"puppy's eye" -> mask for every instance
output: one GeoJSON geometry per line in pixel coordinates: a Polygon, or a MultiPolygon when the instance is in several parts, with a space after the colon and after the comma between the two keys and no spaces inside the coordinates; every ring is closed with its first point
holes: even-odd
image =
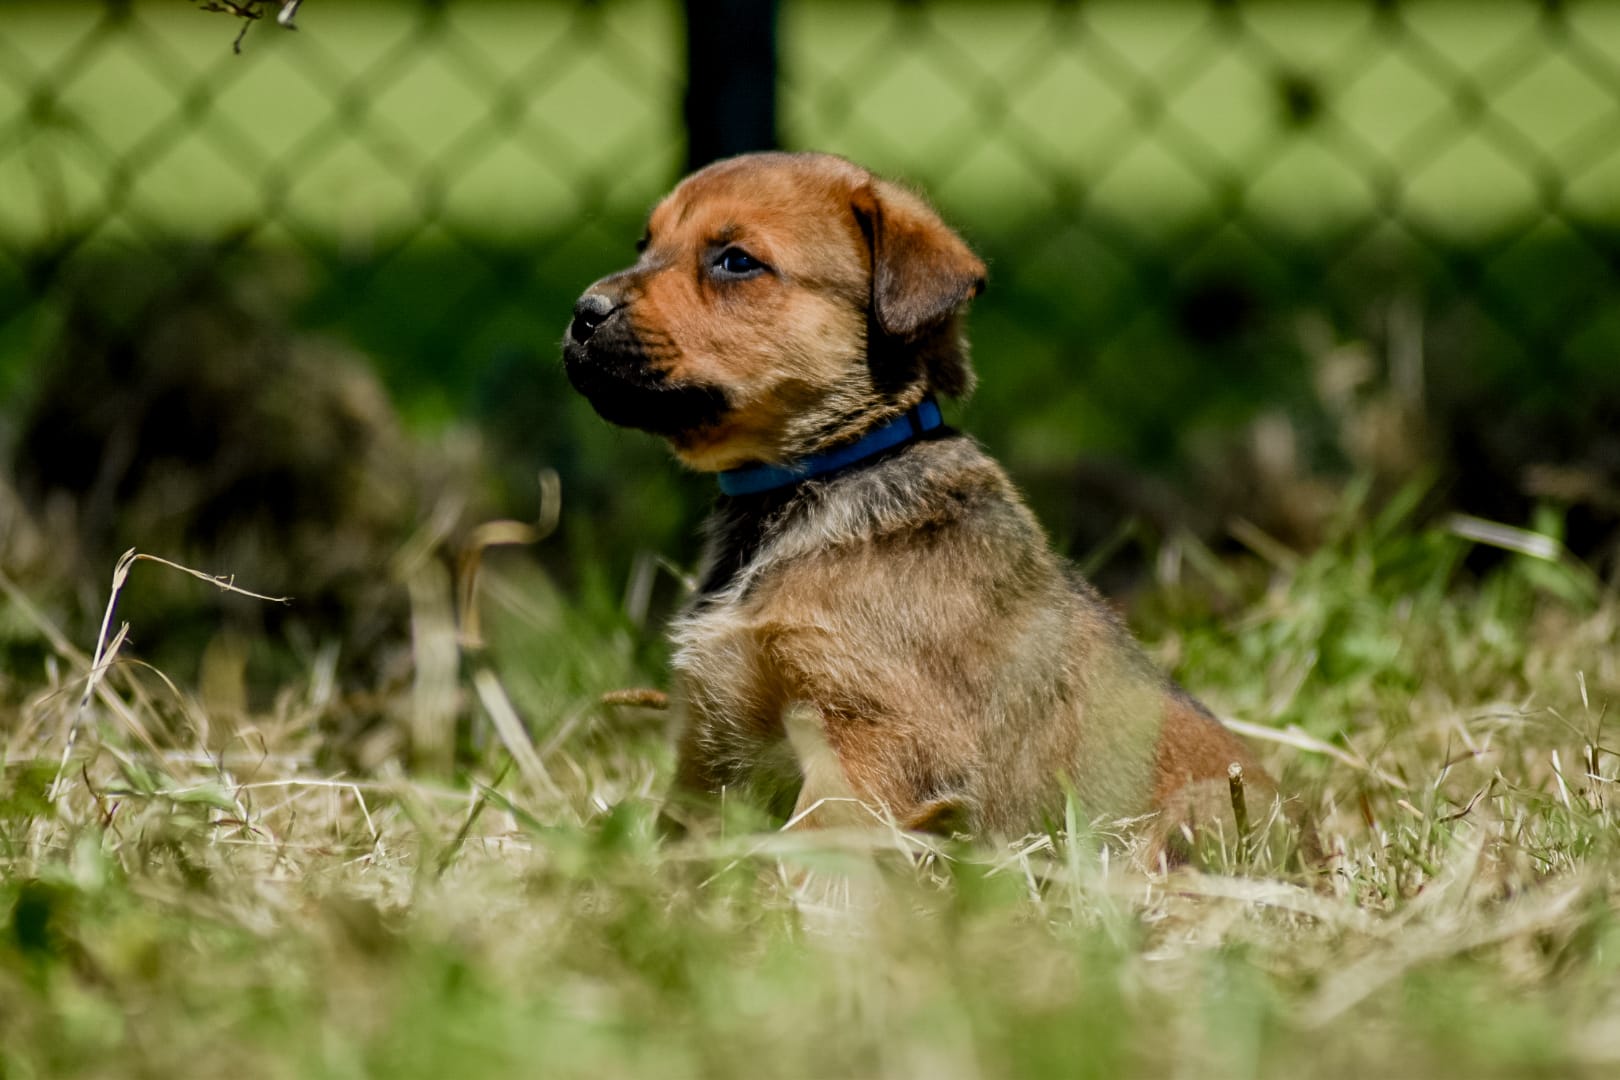
{"type": "Polygon", "coordinates": [[[728,247],[719,254],[712,265],[724,275],[739,277],[752,276],[767,269],[765,264],[738,247],[728,247]]]}
{"type": "Polygon", "coordinates": [[[636,242],[635,249],[637,253],[643,253],[651,243],[650,233],[644,233],[642,237],[636,242]]]}

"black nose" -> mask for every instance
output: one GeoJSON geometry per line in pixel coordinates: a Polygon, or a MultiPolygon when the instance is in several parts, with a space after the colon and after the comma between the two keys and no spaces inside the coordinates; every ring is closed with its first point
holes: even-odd
{"type": "Polygon", "coordinates": [[[586,342],[615,309],[615,303],[608,297],[599,293],[585,293],[575,304],[569,333],[573,340],[579,343],[586,342]]]}

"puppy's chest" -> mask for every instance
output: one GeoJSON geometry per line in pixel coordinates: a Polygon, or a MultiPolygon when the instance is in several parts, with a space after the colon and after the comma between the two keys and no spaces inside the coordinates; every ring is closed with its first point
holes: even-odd
{"type": "Polygon", "coordinates": [[[740,776],[771,757],[785,735],[782,716],[793,695],[780,660],[783,642],[795,638],[790,615],[777,600],[786,564],[776,550],[781,520],[744,519],[712,522],[701,592],[671,626],[673,688],[690,732],[719,772],[740,776]]]}
{"type": "Polygon", "coordinates": [[[762,611],[757,600],[724,597],[700,599],[674,623],[671,636],[674,647],[672,666],[678,691],[692,722],[748,740],[779,736],[783,693],[761,629],[762,611]]]}

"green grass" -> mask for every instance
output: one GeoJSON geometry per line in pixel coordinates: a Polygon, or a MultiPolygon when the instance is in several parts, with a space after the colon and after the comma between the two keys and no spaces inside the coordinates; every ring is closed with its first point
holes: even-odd
{"type": "MultiPolygon", "coordinates": [[[[1335,858],[1312,876],[1217,855],[1212,869],[1160,875],[1134,866],[1083,822],[1006,847],[924,843],[885,832],[808,840],[774,832],[736,807],[721,839],[660,847],[651,828],[670,763],[660,715],[605,711],[592,703],[601,691],[662,680],[651,638],[604,599],[567,600],[516,555],[494,555],[483,598],[490,648],[461,656],[461,675],[425,657],[392,706],[394,731],[374,731],[370,767],[325,768],[345,706],[317,672],[286,686],[269,712],[231,710],[216,682],[174,688],[128,658],[114,665],[76,723],[91,642],[57,641],[46,669],[6,672],[0,692],[0,1075],[482,1076],[1129,1075],[1603,1075],[1620,1060],[1620,880],[1607,709],[1620,691],[1620,602],[1570,563],[1511,553],[1481,578],[1464,569],[1472,546],[1447,528],[1417,528],[1397,509],[1375,518],[1352,499],[1323,550],[1214,562],[1188,541],[1156,562],[1169,577],[1138,599],[1136,621],[1158,655],[1218,710],[1273,732],[1263,756],[1317,811],[1335,858]],[[528,723],[539,765],[516,769],[474,686],[484,669],[528,723]],[[798,909],[778,874],[786,866],[848,881],[859,900],[840,914],[798,909]],[[400,745],[400,730],[457,747],[452,771],[434,773],[400,745]]],[[[55,634],[8,581],[0,618],[14,636],[55,634]]],[[[164,568],[139,563],[126,587],[133,594],[164,568]]],[[[1530,551],[1544,542],[1507,533],[1503,541],[1530,551]]]]}
{"type": "MultiPolygon", "coordinates": [[[[247,225],[271,253],[222,267],[292,297],[290,321],[359,342],[419,418],[478,411],[486,433],[563,472],[576,582],[567,593],[518,555],[492,552],[484,592],[488,650],[447,650],[446,581],[421,564],[414,654],[366,696],[334,689],[327,656],[260,696],[260,658],[293,651],[268,638],[200,650],[197,676],[168,683],[126,645],[81,715],[95,628],[51,622],[82,602],[61,581],[0,579],[0,1078],[66,1075],[1093,1076],[1608,1075],[1620,1062],[1620,905],[1609,710],[1620,691],[1620,598],[1567,559],[1484,550],[1423,516],[1351,493],[1320,548],[1296,553],[1238,526],[1249,553],[1219,556],[1180,533],[1134,551],[1158,576],[1130,599],[1133,621],[1163,662],[1216,710],[1263,733],[1264,758],[1318,814],[1334,860],[1314,876],[1217,851],[1209,868],[1156,875],[1103,843],[1110,823],[1083,823],[1012,845],[922,845],[894,834],[787,838],[738,806],[718,841],[661,847],[650,828],[671,765],[663,715],[599,707],[602,691],[663,682],[663,645],[618,602],[630,546],[670,552],[699,494],[650,443],[615,435],[569,397],[550,355],[572,294],[627,253],[640,213],[677,170],[673,9],[666,5],[453,4],[456,47],[409,71],[386,58],[410,46],[407,6],[310,0],[299,36],[255,29],[240,60],[227,54],[233,24],[174,0],[149,0],[97,38],[97,4],[7,3],[0,41],[0,294],[27,298],[22,263],[87,228],[85,271],[111,250],[152,280],[178,274],[196,237],[247,225]],[[309,88],[375,64],[361,140],[326,135],[330,97],[309,88]],[[520,84],[530,104],[519,137],[486,136],[479,71],[520,84]],[[794,906],[781,867],[848,880],[861,902],[840,916],[794,906]],[[177,97],[198,86],[223,89],[172,147],[163,135],[177,97]],[[391,247],[430,207],[416,178],[439,167],[444,219],[423,237],[391,247]],[[525,723],[534,758],[491,724],[502,695],[525,723]],[[89,33],[97,58],[77,75],[54,78],[89,33]],[[457,229],[499,257],[494,266],[456,244],[457,229]],[[119,188],[115,161],[132,151],[140,168],[119,188]],[[267,184],[284,200],[275,221],[262,214],[267,184]]],[[[991,257],[995,287],[973,316],[985,389],[963,415],[1022,475],[1100,449],[1154,464],[1208,454],[1207,432],[1281,401],[1304,446],[1268,499],[1282,508],[1309,500],[1317,450],[1353,461],[1354,424],[1306,385],[1336,362],[1389,351],[1372,327],[1397,298],[1432,316],[1430,391],[1448,370],[1508,388],[1515,410],[1602,401],[1614,378],[1605,268],[1567,235],[1511,236],[1515,217],[1535,203],[1518,167],[1472,134],[1440,149],[1422,125],[1447,109],[1398,48],[1360,64],[1336,52],[1367,32],[1359,5],[1278,3],[1242,7],[1276,52],[1222,56],[1168,105],[1169,125],[1248,178],[1247,219],[1282,243],[1283,263],[1211,214],[1210,193],[1154,138],[1109,157],[1110,134],[1138,122],[1079,53],[1025,62],[1064,33],[1017,4],[929,6],[934,33],[972,46],[973,65],[943,43],[868,75],[922,27],[866,4],[789,4],[785,10],[786,134],[922,181],[991,257]],[[1565,349],[1526,368],[1492,322],[1444,321],[1460,290],[1434,258],[1381,233],[1314,293],[1299,282],[1374,196],[1332,151],[1347,131],[1391,157],[1417,219],[1480,256],[1492,319],[1529,305],[1528,325],[1565,349]],[[1241,275],[1264,301],[1261,330],[1197,349],[1177,335],[1174,308],[1191,280],[1216,271],[1241,275]],[[1325,78],[1332,122],[1297,135],[1275,160],[1277,57],[1325,78]],[[1133,264],[1090,225],[1052,217],[1053,177],[1085,186],[1104,225],[1141,248],[1133,264]],[[978,65],[1016,74],[1002,115],[956,95],[978,65]]],[[[1549,52],[1492,102],[1568,175],[1570,207],[1612,226],[1614,157],[1586,162],[1576,134],[1614,101],[1549,52]]],[[[1080,8],[1131,64],[1167,79],[1210,30],[1205,4],[1097,3],[1080,8]]],[[[1534,37],[1528,6],[1420,3],[1404,17],[1467,71],[1534,37]]],[[[0,393],[15,401],[52,331],[48,305],[0,326],[0,393]]],[[[0,567],[49,566],[58,550],[0,492],[0,567]]],[[[1051,473],[1042,511],[1066,542],[1096,514],[1051,473]]],[[[1620,5],[1572,6],[1580,39],[1611,49],[1620,5]]],[[[129,582],[130,611],[163,568],[141,563],[129,582]]],[[[1555,537],[1556,507],[1533,523],[1555,537]]]]}

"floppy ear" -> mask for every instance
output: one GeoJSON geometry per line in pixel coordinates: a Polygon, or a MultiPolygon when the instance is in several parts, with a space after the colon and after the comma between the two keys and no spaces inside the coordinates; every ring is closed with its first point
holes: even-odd
{"type": "Polygon", "coordinates": [[[858,190],[854,201],[856,213],[869,237],[872,251],[872,308],[877,324],[885,334],[910,341],[943,321],[966,301],[982,293],[986,280],[986,266],[922,198],[895,184],[875,178],[858,190]]]}

